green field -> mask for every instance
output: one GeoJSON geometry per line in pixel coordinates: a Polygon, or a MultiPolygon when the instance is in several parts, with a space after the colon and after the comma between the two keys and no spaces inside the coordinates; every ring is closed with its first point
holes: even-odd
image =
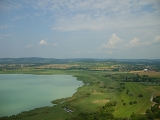
{"type": "Polygon", "coordinates": [[[149,108],[152,104],[150,101],[151,96],[154,91],[155,93],[155,90],[152,90],[148,89],[148,87],[143,86],[138,83],[134,83],[131,82],[127,83],[126,84],[126,88],[124,91],[118,94],[117,95],[118,99],[119,97],[119,103],[116,107],[116,111],[115,111],[114,115],[118,117],[127,117],[125,116],[129,117],[133,112],[142,114],[146,111],[145,110],[149,108]],[[130,105],[129,102],[131,101],[137,101],[137,104],[134,104],[130,105]],[[126,89],[129,90],[130,92],[131,93],[126,94],[126,89]],[[144,96],[142,97],[138,97],[139,94],[141,94],[144,96]],[[127,103],[126,104],[124,107],[123,103],[127,103]]]}
{"type": "Polygon", "coordinates": [[[64,120],[65,118],[69,118],[79,114],[80,113],[85,112],[89,113],[95,111],[110,101],[116,101],[117,105],[114,107],[115,111],[113,113],[116,118],[123,117],[121,118],[129,117],[133,112],[137,114],[144,114],[146,110],[146,109],[150,108],[153,103],[150,100],[152,94],[160,91],[160,87],[158,86],[144,86],[137,82],[125,82],[124,87],[125,87],[120,93],[117,89],[122,81],[121,82],[120,76],[133,76],[135,75],[131,73],[121,72],[116,72],[98,71],[76,70],[48,70],[42,69],[38,70],[32,69],[26,69],[22,70],[0,71],[1,74],[42,74],[46,75],[55,74],[68,74],[77,77],[77,79],[82,81],[84,82],[84,86],[77,89],[77,91],[72,97],[68,98],[66,98],[55,101],[58,104],[53,107],[49,107],[39,108],[27,112],[23,112],[18,115],[8,118],[6,119],[11,119],[34,120],[36,119],[41,120],[48,120],[52,119],[59,120],[64,120]],[[67,108],[73,111],[73,113],[69,113],[64,110],[63,108],[67,108]],[[129,102],[133,101],[132,102],[136,101],[136,104],[134,104],[130,105],[129,102]],[[143,95],[143,97],[138,97],[139,93],[143,95]],[[129,91],[127,95],[126,93],[127,89],[129,91]],[[63,101],[66,101],[62,103],[64,104],[59,104],[63,101]]]}

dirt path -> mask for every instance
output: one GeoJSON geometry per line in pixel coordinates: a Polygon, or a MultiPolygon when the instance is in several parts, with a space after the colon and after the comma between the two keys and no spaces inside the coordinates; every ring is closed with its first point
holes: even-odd
{"type": "Polygon", "coordinates": [[[151,105],[154,106],[156,104],[153,100],[153,94],[155,93],[152,93],[150,100],[153,104],[151,105]]]}

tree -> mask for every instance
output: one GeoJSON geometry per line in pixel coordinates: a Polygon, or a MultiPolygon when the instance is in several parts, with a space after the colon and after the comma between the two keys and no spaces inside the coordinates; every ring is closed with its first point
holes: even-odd
{"type": "Polygon", "coordinates": [[[128,78],[127,75],[125,80],[127,83],[128,79],[128,78]]]}
{"type": "Polygon", "coordinates": [[[128,91],[127,89],[126,94],[128,94],[129,90],[128,91]]]}
{"type": "Polygon", "coordinates": [[[141,94],[139,94],[138,97],[143,97],[143,95],[141,94]]]}
{"type": "Polygon", "coordinates": [[[137,101],[133,101],[133,104],[137,104],[137,101]]]}
{"type": "Polygon", "coordinates": [[[154,118],[154,114],[151,110],[147,109],[146,114],[147,118],[149,118],[149,120],[154,120],[155,116],[154,118]]]}
{"type": "Polygon", "coordinates": [[[119,71],[119,69],[117,68],[113,68],[113,71],[119,71]]]}
{"type": "Polygon", "coordinates": [[[136,116],[137,115],[133,112],[130,116],[131,118],[135,118],[136,116]]]}
{"type": "Polygon", "coordinates": [[[155,97],[157,98],[153,98],[153,101],[159,104],[160,104],[160,96],[155,97]]]}
{"type": "Polygon", "coordinates": [[[123,103],[123,106],[127,105],[125,104],[127,103],[123,103]]]}
{"type": "Polygon", "coordinates": [[[134,103],[131,101],[128,103],[131,105],[134,103]]]}

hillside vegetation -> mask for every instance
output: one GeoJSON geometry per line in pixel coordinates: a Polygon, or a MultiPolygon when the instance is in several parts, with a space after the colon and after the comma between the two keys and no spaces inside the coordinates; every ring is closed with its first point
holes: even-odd
{"type": "Polygon", "coordinates": [[[33,66],[29,65],[18,67],[15,69],[7,69],[13,66],[10,64],[3,64],[1,68],[0,74],[21,74],[19,73],[28,74],[44,74],[48,75],[53,74],[68,74],[77,77],[77,80],[80,80],[84,82],[84,86],[78,88],[76,93],[72,97],[59,99],[57,100],[51,101],[54,105],[53,107],[49,107],[37,108],[33,110],[29,111],[24,111],[16,115],[0,118],[3,120],[12,120],[16,119],[27,120],[34,120],[36,119],[41,120],[48,119],[63,120],[67,119],[70,120],[78,118],[79,120],[84,119],[103,119],[107,118],[110,119],[127,118],[138,119],[139,116],[145,118],[148,113],[147,109],[151,111],[151,106],[160,104],[155,102],[151,100],[160,94],[160,79],[158,69],[160,68],[156,68],[154,64],[149,66],[145,64],[138,66],[138,64],[135,64],[137,71],[141,71],[141,72],[136,72],[133,64],[129,67],[128,63],[111,61],[93,62],[84,62],[79,62],[61,64],[35,65],[33,66]],[[142,72],[146,66],[150,71],[145,72],[145,77],[142,72]],[[156,75],[150,75],[151,71],[156,73],[156,75]],[[83,118],[84,115],[87,118],[83,118]]]}

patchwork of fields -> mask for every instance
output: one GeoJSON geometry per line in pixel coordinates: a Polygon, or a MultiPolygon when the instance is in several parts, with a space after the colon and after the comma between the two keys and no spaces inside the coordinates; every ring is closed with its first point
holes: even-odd
{"type": "Polygon", "coordinates": [[[65,118],[69,118],[84,112],[90,113],[95,111],[104,105],[108,102],[112,101],[116,101],[117,105],[114,106],[114,110],[113,115],[117,118],[122,117],[120,118],[130,117],[131,113],[141,114],[145,114],[146,109],[150,109],[150,107],[154,104],[151,100],[151,96],[155,96],[160,94],[160,86],[147,86],[140,84],[140,82],[129,81],[125,81],[126,78],[131,79],[135,77],[138,72],[139,76],[147,75],[150,77],[157,77],[160,81],[160,72],[150,73],[152,72],[134,71],[121,71],[123,70],[116,71],[112,71],[119,66],[120,69],[120,64],[115,65],[111,65],[111,63],[99,63],[87,64],[78,63],[74,64],[62,64],[49,65],[33,67],[27,67],[15,70],[4,70],[0,71],[1,74],[17,74],[21,73],[28,74],[68,74],[77,77],[77,80],[80,80],[84,82],[84,86],[78,88],[76,93],[72,97],[68,98],[59,99],[51,102],[57,105],[50,107],[38,108],[27,112],[23,112],[15,116],[12,116],[6,119],[16,119],[21,118],[19,119],[25,120],[29,119],[31,120],[40,119],[38,120],[49,119],[64,120],[65,118]],[[68,112],[63,109],[66,108],[72,111],[74,112],[68,112]]]}

